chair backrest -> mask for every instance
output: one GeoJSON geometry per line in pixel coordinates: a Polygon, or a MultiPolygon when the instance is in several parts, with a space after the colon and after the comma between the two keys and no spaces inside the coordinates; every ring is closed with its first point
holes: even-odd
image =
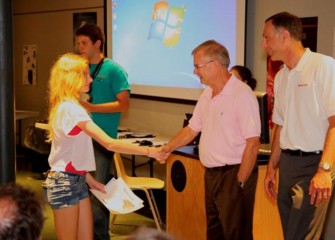
{"type": "Polygon", "coordinates": [[[120,153],[115,152],[114,155],[114,161],[116,169],[117,175],[117,176],[122,178],[125,181],[128,177],[125,170],[122,158],[120,154],[120,153]]]}

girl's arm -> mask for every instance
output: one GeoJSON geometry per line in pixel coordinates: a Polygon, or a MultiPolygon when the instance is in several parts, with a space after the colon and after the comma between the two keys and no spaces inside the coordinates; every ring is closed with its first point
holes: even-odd
{"type": "Polygon", "coordinates": [[[161,150],[161,148],[151,148],[139,146],[122,142],[122,141],[114,139],[110,137],[98,126],[92,121],[84,121],[77,124],[83,131],[107,149],[111,151],[127,154],[141,155],[145,155],[151,158],[154,158],[158,160],[165,160],[169,155],[161,150]]]}

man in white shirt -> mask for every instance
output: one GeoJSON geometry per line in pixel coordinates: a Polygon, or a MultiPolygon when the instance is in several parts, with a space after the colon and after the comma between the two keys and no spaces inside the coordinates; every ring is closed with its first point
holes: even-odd
{"type": "Polygon", "coordinates": [[[312,52],[302,45],[303,28],[301,21],[298,17],[286,12],[282,12],[272,16],[265,21],[262,46],[274,61],[279,60],[284,62],[284,66],[276,75],[274,85],[274,109],[273,113],[274,133],[270,158],[265,179],[265,189],[270,198],[277,200],[285,240],[308,239],[319,239],[321,234],[334,182],[335,138],[335,61],[330,57],[312,52]],[[276,170],[279,166],[280,172],[278,194],[275,189],[276,179],[276,170]]]}

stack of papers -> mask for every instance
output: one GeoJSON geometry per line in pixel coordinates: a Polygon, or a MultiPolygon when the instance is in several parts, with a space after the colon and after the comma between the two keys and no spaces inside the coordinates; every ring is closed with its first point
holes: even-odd
{"type": "Polygon", "coordinates": [[[90,190],[94,195],[98,199],[102,202],[107,209],[113,214],[123,214],[133,212],[143,207],[143,200],[136,196],[133,192],[127,185],[121,177],[117,179],[113,178],[104,186],[106,193],[103,193],[97,190],[91,189],[90,190]]]}

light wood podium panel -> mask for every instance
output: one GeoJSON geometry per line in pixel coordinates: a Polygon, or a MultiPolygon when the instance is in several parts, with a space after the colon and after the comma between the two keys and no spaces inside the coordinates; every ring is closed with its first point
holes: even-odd
{"type": "Polygon", "coordinates": [[[166,231],[172,235],[175,240],[206,240],[206,218],[205,213],[204,190],[204,169],[199,160],[192,159],[178,155],[172,154],[167,161],[167,200],[166,231]],[[176,161],[180,161],[184,167],[186,172],[186,185],[182,192],[178,192],[174,187],[171,178],[171,170],[173,165],[176,161]]]}
{"type": "MultiPolygon", "coordinates": [[[[167,162],[167,202],[166,225],[166,231],[173,236],[175,240],[182,240],[186,239],[195,240],[206,240],[206,223],[204,195],[204,168],[199,160],[172,153],[167,162]],[[177,160],[184,166],[186,173],[186,184],[183,191],[177,191],[173,185],[172,181],[171,170],[177,160]]],[[[263,182],[266,172],[266,164],[259,166],[259,175],[256,190],[256,194],[254,210],[253,231],[254,240],[283,240],[281,224],[276,203],[271,201],[266,195],[263,182]]]]}
{"type": "Polygon", "coordinates": [[[260,165],[259,170],[258,183],[257,181],[255,200],[253,222],[253,234],[254,240],[284,240],[283,236],[280,218],[276,202],[271,201],[266,194],[264,187],[264,180],[266,172],[266,165],[260,165]]]}

